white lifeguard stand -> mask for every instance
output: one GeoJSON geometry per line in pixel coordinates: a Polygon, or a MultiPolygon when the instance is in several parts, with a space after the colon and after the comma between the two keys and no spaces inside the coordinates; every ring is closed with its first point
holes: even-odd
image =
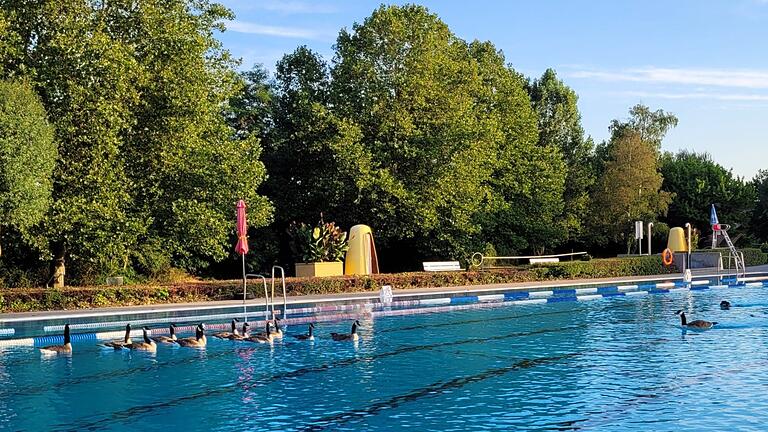
{"type": "Polygon", "coordinates": [[[746,275],[746,268],[743,254],[736,249],[728,233],[729,225],[725,224],[720,224],[719,222],[714,204],[711,205],[710,222],[712,230],[712,249],[717,248],[718,243],[718,236],[722,237],[725,241],[729,249],[729,263],[732,258],[735,264],[737,274],[746,275]]]}

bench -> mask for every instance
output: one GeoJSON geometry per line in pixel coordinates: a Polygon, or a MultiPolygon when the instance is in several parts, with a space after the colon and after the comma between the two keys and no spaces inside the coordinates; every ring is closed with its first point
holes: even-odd
{"type": "Polygon", "coordinates": [[[529,260],[530,264],[547,263],[555,263],[559,262],[559,258],[555,257],[553,258],[530,258],[529,260]]]}
{"type": "Polygon", "coordinates": [[[459,261],[446,261],[442,262],[423,262],[423,267],[424,271],[429,272],[454,271],[459,271],[463,270],[460,265],[459,261]]]}

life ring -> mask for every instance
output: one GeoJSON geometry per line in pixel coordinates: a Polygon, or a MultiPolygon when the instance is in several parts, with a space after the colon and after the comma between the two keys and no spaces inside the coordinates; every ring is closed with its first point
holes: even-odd
{"type": "Polygon", "coordinates": [[[668,248],[663,251],[662,256],[662,260],[664,265],[666,266],[670,266],[674,261],[674,255],[672,251],[668,248]]]}

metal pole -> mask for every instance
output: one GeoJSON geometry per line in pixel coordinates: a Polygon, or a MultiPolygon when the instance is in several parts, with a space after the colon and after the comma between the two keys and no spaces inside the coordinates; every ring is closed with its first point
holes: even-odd
{"type": "Polygon", "coordinates": [[[686,223],[685,227],[686,227],[688,231],[687,248],[687,256],[686,269],[690,268],[691,250],[692,228],[691,224],[690,223],[686,223]]]}
{"type": "Polygon", "coordinates": [[[243,303],[247,302],[246,301],[247,283],[245,261],[245,255],[243,254],[241,255],[242,259],[242,274],[243,280],[242,284],[243,288],[243,303]]]}
{"type": "Polygon", "coordinates": [[[243,314],[244,322],[247,322],[247,308],[246,304],[247,290],[247,280],[245,262],[245,255],[243,254],[241,255],[242,259],[243,291],[243,314]]]}
{"type": "Polygon", "coordinates": [[[650,257],[651,253],[652,245],[651,241],[652,237],[652,227],[654,226],[653,222],[649,222],[647,226],[648,228],[648,254],[650,257]]]}

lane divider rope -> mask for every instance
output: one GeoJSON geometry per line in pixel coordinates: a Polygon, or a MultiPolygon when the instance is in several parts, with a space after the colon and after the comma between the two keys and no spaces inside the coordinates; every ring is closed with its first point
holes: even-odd
{"type": "MultiPolygon", "coordinates": [[[[393,302],[388,304],[370,303],[347,305],[324,305],[319,307],[288,309],[291,315],[309,314],[313,315],[280,320],[284,325],[303,324],[311,322],[324,322],[354,319],[364,316],[399,316],[404,315],[490,308],[512,305],[526,305],[597,300],[614,297],[633,296],[736,287],[768,287],[768,281],[758,282],[711,285],[704,286],[700,283],[693,283],[688,286],[678,286],[674,283],[623,286],[532,292],[522,292],[518,291],[495,295],[466,296],[393,302]]],[[[52,335],[29,338],[0,340],[0,347],[11,346],[40,346],[63,343],[63,335],[52,335]]],[[[122,339],[125,331],[115,330],[106,332],[92,333],[74,333],[70,336],[73,342],[122,339]]],[[[178,317],[178,320],[195,321],[199,318],[211,319],[215,317],[225,318],[242,317],[242,314],[220,314],[192,317],[178,317]]],[[[212,323],[205,326],[211,330],[229,330],[230,323],[212,323]]],[[[195,325],[176,326],[177,333],[194,333],[195,325]]],[[[70,328],[93,328],[87,326],[99,324],[113,326],[116,322],[109,323],[91,323],[71,325],[70,328]]],[[[255,311],[247,314],[246,318],[266,317],[267,311],[255,311]]],[[[168,334],[168,329],[155,328],[150,330],[150,335],[168,334]]],[[[142,336],[142,329],[132,329],[131,338],[142,336]]],[[[253,328],[258,331],[258,325],[265,326],[265,320],[255,322],[253,328]]],[[[15,334],[15,329],[0,329],[5,334],[15,334]]],[[[46,330],[58,328],[63,330],[63,326],[45,326],[46,330]]],[[[133,323],[156,322],[149,320],[140,320],[133,323]]]]}

